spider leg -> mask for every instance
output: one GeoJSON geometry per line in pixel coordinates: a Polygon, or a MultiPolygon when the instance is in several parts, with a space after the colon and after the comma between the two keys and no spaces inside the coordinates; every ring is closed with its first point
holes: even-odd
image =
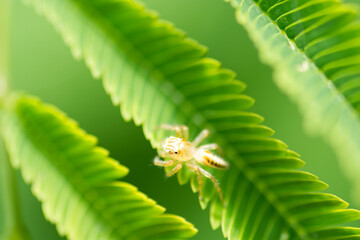
{"type": "Polygon", "coordinates": [[[182,168],[183,164],[182,163],[178,163],[171,171],[167,173],[167,177],[169,177],[175,174],[176,173],[182,168]]]}
{"type": "MultiPolygon", "coordinates": [[[[166,154],[163,148],[161,147],[162,148],[158,149],[158,154],[161,158],[165,159],[166,158],[166,154]]],[[[159,160],[159,157],[158,158],[159,160]]]]}
{"type": "Polygon", "coordinates": [[[159,156],[156,156],[154,160],[154,165],[159,166],[165,167],[174,165],[175,161],[174,160],[170,160],[166,161],[160,160],[159,156]]]}
{"type": "Polygon", "coordinates": [[[201,174],[210,179],[213,183],[219,195],[221,202],[224,203],[224,201],[222,191],[218,182],[214,176],[210,173],[200,167],[198,167],[201,173],[201,174]]]}
{"type": "Polygon", "coordinates": [[[204,130],[200,132],[198,136],[196,137],[192,143],[195,147],[199,144],[209,136],[210,132],[208,129],[204,129],[204,130]]]}
{"type": "Polygon", "coordinates": [[[203,145],[199,147],[200,149],[213,150],[217,150],[220,154],[221,155],[223,156],[223,151],[221,147],[217,144],[216,143],[213,143],[209,144],[203,145]]]}
{"type": "Polygon", "coordinates": [[[196,172],[197,176],[198,183],[199,187],[199,196],[202,201],[203,197],[203,193],[202,188],[203,182],[201,173],[199,167],[195,164],[188,163],[186,166],[191,170],[194,170],[196,172]]]}
{"type": "Polygon", "coordinates": [[[183,125],[175,125],[165,124],[161,124],[161,125],[157,127],[157,129],[161,128],[162,129],[174,131],[176,132],[176,137],[185,138],[183,139],[188,140],[189,136],[189,130],[187,126],[183,125]]]}
{"type": "Polygon", "coordinates": [[[200,182],[199,180],[199,176],[203,175],[208,178],[212,181],[219,195],[219,197],[222,203],[224,203],[223,195],[219,184],[218,182],[213,175],[200,167],[198,165],[194,164],[187,164],[188,168],[195,170],[198,175],[199,187],[200,194],[200,198],[202,198],[202,178],[200,182]]]}

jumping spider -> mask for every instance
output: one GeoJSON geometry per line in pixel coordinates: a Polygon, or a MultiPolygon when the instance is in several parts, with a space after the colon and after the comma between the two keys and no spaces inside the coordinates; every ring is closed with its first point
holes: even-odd
{"type": "Polygon", "coordinates": [[[188,127],[183,125],[171,125],[165,124],[158,127],[167,130],[171,130],[176,132],[176,137],[172,136],[165,139],[158,151],[160,157],[156,156],[153,163],[158,166],[166,167],[176,165],[167,175],[169,177],[175,174],[183,167],[184,162],[187,168],[196,172],[198,181],[200,200],[203,197],[202,188],[203,183],[202,176],[203,175],[212,181],[219,195],[221,201],[223,202],[223,195],[219,184],[214,176],[199,166],[199,163],[205,166],[220,169],[225,169],[229,166],[227,162],[218,156],[208,150],[217,150],[221,152],[219,146],[215,143],[208,144],[197,147],[201,142],[209,136],[209,130],[205,129],[195,138],[192,142],[188,141],[189,133],[188,127]],[[159,159],[161,158],[167,159],[164,161],[159,159]]]}

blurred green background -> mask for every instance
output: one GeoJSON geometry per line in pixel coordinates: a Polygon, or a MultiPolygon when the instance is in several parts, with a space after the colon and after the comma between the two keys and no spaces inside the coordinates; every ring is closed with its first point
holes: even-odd
{"type": "MultiPolygon", "coordinates": [[[[161,168],[153,166],[152,161],[156,153],[144,138],[141,128],[137,127],[131,122],[124,122],[117,107],[113,107],[99,80],[93,79],[82,61],[75,61],[60,37],[48,22],[31,8],[22,4],[20,0],[12,0],[11,25],[11,82],[13,89],[22,90],[41,97],[43,101],[51,103],[57,106],[78,122],[83,129],[99,138],[99,145],[110,150],[112,156],[131,169],[125,180],[135,185],[143,192],[167,208],[167,212],[181,215],[194,224],[200,231],[194,239],[223,239],[221,231],[212,231],[209,222],[208,211],[201,211],[196,195],[192,193],[189,186],[179,186],[175,178],[166,179],[161,168]]],[[[145,0],[147,7],[158,11],[161,18],[174,22],[177,27],[187,32],[189,36],[208,47],[210,57],[220,60],[224,67],[234,70],[239,78],[248,85],[247,94],[255,98],[256,103],[252,110],[266,118],[264,124],[276,130],[275,136],[288,144],[290,148],[302,155],[302,159],[307,163],[304,169],[319,176],[324,181],[330,185],[328,192],[334,193],[350,203],[352,208],[360,207],[353,204],[351,197],[351,185],[342,173],[332,149],[320,139],[307,136],[302,127],[301,117],[295,105],[288,100],[286,96],[277,89],[273,82],[271,69],[260,62],[256,51],[243,28],[235,22],[234,11],[230,5],[220,0],[145,0]]],[[[56,232],[55,227],[46,221],[42,214],[39,202],[33,197],[29,186],[23,183],[18,172],[19,192],[21,199],[21,207],[27,227],[34,240],[62,239],[56,232]]]]}

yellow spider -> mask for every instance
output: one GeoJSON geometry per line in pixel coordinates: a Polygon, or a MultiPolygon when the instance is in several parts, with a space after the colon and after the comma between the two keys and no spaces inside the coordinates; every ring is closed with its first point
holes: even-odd
{"type": "Polygon", "coordinates": [[[220,152],[219,146],[215,143],[208,144],[197,147],[201,142],[209,136],[209,130],[205,129],[195,138],[192,142],[188,141],[189,133],[188,127],[183,125],[171,125],[165,124],[158,127],[167,130],[172,130],[176,132],[176,137],[172,136],[165,139],[158,151],[160,157],[156,156],[153,163],[158,166],[166,167],[176,165],[167,175],[169,177],[175,174],[182,168],[184,162],[188,169],[195,171],[197,175],[199,188],[199,195],[201,200],[203,196],[202,189],[203,182],[202,179],[202,175],[210,179],[213,183],[219,195],[221,201],[223,202],[223,195],[219,184],[214,176],[199,166],[198,163],[202,164],[202,165],[219,169],[225,169],[229,167],[229,164],[224,160],[210,151],[216,149],[220,152]],[[164,161],[159,159],[161,157],[167,159],[164,161]]]}

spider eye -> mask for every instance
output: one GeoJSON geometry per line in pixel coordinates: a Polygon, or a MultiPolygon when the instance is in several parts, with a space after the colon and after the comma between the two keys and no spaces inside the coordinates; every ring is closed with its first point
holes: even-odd
{"type": "Polygon", "coordinates": [[[168,154],[172,154],[172,151],[170,150],[167,151],[168,154]]]}
{"type": "Polygon", "coordinates": [[[178,151],[173,152],[176,154],[178,154],[178,151]]]}

